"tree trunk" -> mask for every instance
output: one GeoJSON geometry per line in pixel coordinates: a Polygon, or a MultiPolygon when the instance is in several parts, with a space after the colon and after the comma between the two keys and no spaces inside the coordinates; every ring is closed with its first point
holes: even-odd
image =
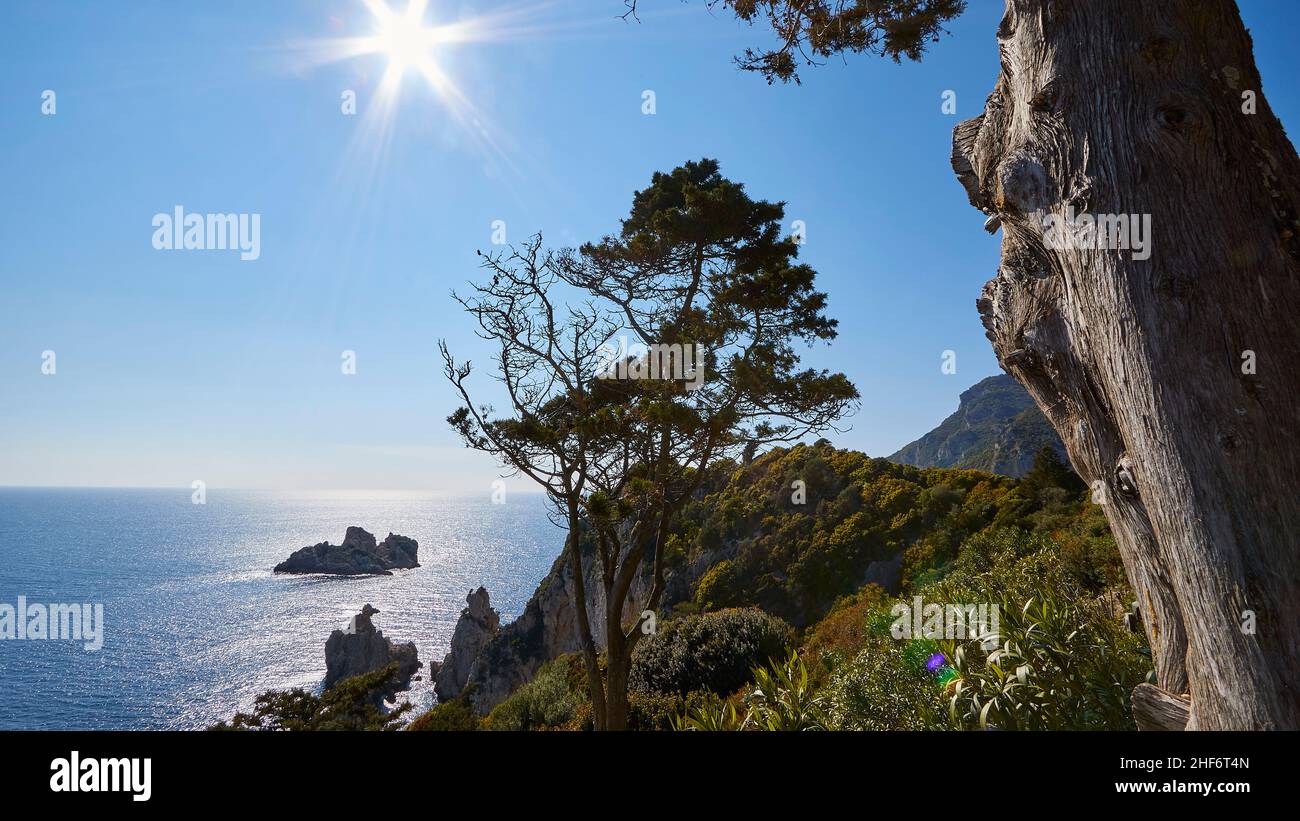
{"type": "Polygon", "coordinates": [[[625,658],[616,659],[610,655],[607,674],[606,729],[613,731],[627,730],[630,710],[628,694],[628,680],[631,661],[625,658]]]}
{"type": "Polygon", "coordinates": [[[585,573],[582,560],[580,520],[576,500],[571,499],[568,506],[569,532],[566,547],[570,552],[571,569],[573,578],[573,603],[588,681],[589,693],[592,704],[594,729],[598,731],[606,729],[606,702],[603,683],[598,664],[598,655],[588,616],[585,589],[585,573]]]}
{"type": "Polygon", "coordinates": [[[631,659],[631,646],[625,641],[621,619],[623,597],[614,592],[606,601],[606,726],[609,731],[627,730],[630,710],[628,695],[631,659]]]}
{"type": "Polygon", "coordinates": [[[1002,263],[977,303],[1000,363],[1027,388],[1061,435],[1075,468],[1103,503],[1139,601],[1161,690],[1191,696],[1189,729],[1300,728],[1300,246],[1297,241],[1300,159],[1264,99],[1249,37],[1232,0],[1010,0],[998,33],[1002,72],[983,114],[955,129],[953,166],[974,203],[1003,228],[1002,263]],[[1072,213],[1151,215],[1146,249],[1096,249],[1060,242],[1044,229],[1045,217],[1065,218],[1072,213]]]}

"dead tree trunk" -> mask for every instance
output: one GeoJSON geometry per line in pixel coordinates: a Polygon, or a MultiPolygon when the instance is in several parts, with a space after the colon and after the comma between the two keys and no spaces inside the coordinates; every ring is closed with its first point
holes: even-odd
{"type": "Polygon", "coordinates": [[[1028,389],[1060,434],[1076,469],[1103,503],[1141,607],[1162,690],[1191,696],[1189,729],[1300,728],[1300,239],[1300,159],[1263,97],[1249,37],[1232,0],[1009,0],[998,34],[1002,72],[983,114],[955,129],[953,164],[973,203],[1003,228],[1001,265],[977,304],[1001,364],[1028,389]],[[1150,215],[1149,256],[1109,218],[1095,233],[1047,231],[1046,218],[1071,215],[1140,215],[1150,215]]]}
{"type": "Polygon", "coordinates": [[[1157,731],[1181,730],[1186,729],[1189,717],[1188,697],[1172,695],[1150,684],[1142,683],[1134,689],[1131,696],[1131,710],[1138,730],[1157,731]]]}

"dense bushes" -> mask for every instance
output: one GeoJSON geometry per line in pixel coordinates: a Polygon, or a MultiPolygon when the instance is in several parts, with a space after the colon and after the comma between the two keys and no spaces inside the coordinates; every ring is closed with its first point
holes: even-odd
{"type": "Polygon", "coordinates": [[[717,610],[732,606],[733,600],[742,597],[736,595],[738,587],[732,562],[724,559],[715,564],[705,572],[695,586],[694,603],[702,610],[717,610]]]}
{"type": "Polygon", "coordinates": [[[662,625],[657,633],[642,639],[634,652],[630,678],[631,690],[642,693],[663,693],[684,696],[693,691],[706,690],[721,694],[731,693],[749,681],[752,667],[766,665],[770,659],[783,657],[793,640],[793,631],[784,621],[753,608],[722,611],[677,619],[662,625]]]}
{"type": "Polygon", "coordinates": [[[1053,533],[1053,538],[1059,545],[1062,568],[1067,575],[1084,589],[1090,592],[1098,593],[1105,589],[1126,585],[1125,573],[1109,526],[1100,507],[1088,504],[1077,518],[1053,533]]]}
{"type": "Polygon", "coordinates": [[[410,731],[471,731],[479,729],[479,720],[468,700],[461,698],[435,705],[432,709],[415,719],[406,729],[410,731]]]}
{"type": "Polygon", "coordinates": [[[743,700],[712,698],[684,712],[675,725],[682,729],[732,730],[828,728],[846,730],[997,729],[1132,729],[1128,696],[1151,668],[1143,638],[1126,630],[1107,603],[1111,597],[1095,597],[1074,567],[1062,559],[1060,544],[1042,535],[1013,529],[981,534],[966,541],[948,565],[942,579],[915,591],[926,603],[998,605],[997,632],[952,638],[895,637],[896,600],[871,587],[842,601],[806,637],[801,657],[753,673],[757,681],[743,700]]]}
{"type": "Polygon", "coordinates": [[[845,597],[836,603],[824,619],[806,633],[802,649],[815,682],[823,684],[828,675],[850,661],[868,644],[871,628],[870,622],[881,610],[881,606],[891,598],[879,587],[873,584],[851,596],[845,597]]]}
{"type": "Polygon", "coordinates": [[[802,659],[793,652],[782,660],[775,660],[765,666],[751,670],[754,685],[743,697],[726,699],[710,694],[687,708],[671,722],[674,729],[704,731],[755,730],[791,732],[829,729],[825,697],[818,692],[802,659]]]}
{"type": "MultiPolygon", "coordinates": [[[[964,541],[986,530],[1014,529],[1050,533],[1072,526],[1085,508],[1077,478],[1051,454],[1043,454],[1030,479],[1020,480],[968,470],[915,468],[818,443],[774,450],[733,471],[730,481],[711,484],[711,491],[686,506],[674,526],[673,561],[676,567],[703,558],[709,567],[696,580],[688,596],[703,611],[735,607],[758,607],[804,629],[824,617],[833,602],[860,589],[873,562],[885,561],[905,551],[904,589],[922,586],[942,577],[964,541]]],[[[1084,564],[1094,566],[1114,548],[1103,528],[1100,542],[1082,542],[1079,552],[1084,564]]]]}
{"type": "Polygon", "coordinates": [[[847,663],[837,668],[827,689],[831,724],[839,730],[915,730],[941,727],[944,709],[941,690],[925,665],[925,657],[916,648],[928,649],[924,640],[914,644],[878,638],[847,663]]]}
{"type": "MultiPolygon", "coordinates": [[[[771,452],[742,467],[689,506],[670,540],[675,567],[706,558],[710,563],[656,635],[642,640],[633,659],[631,726],[640,729],[817,729],[1129,728],[1128,694],[1151,667],[1142,637],[1126,631],[1102,600],[1128,600],[1118,554],[1101,510],[1091,504],[1076,477],[1051,453],[1042,453],[1025,481],[970,471],[911,468],[821,444],[771,452]],[[997,604],[1002,618],[996,643],[960,639],[894,638],[892,607],[917,595],[929,603],[997,604]],[[902,553],[902,585],[897,598],[861,581],[871,563],[902,553]],[[787,657],[793,631],[778,615],[804,628],[799,656],[787,657]]],[[[585,692],[569,675],[564,696],[555,672],[548,669],[500,715],[517,716],[502,726],[590,728],[585,692]],[[545,703],[578,704],[555,715],[538,715],[545,703]]]]}
{"type": "Polygon", "coordinates": [[[949,723],[963,729],[1136,729],[1130,714],[1129,697],[1134,687],[1143,681],[1150,667],[1141,638],[1125,630],[1115,619],[1091,611],[1081,602],[1049,596],[1032,599],[1017,609],[1018,600],[1004,600],[1000,642],[990,650],[975,641],[943,643],[944,655],[953,670],[949,723]]]}
{"type": "Polygon", "coordinates": [[[1132,729],[1128,700],[1131,692],[1152,667],[1143,637],[1128,631],[1091,588],[1092,574],[1063,559],[1061,544],[1046,536],[1012,529],[977,535],[965,542],[944,578],[915,592],[929,603],[995,603],[999,609],[998,636],[983,641],[968,639],[894,639],[889,631],[891,601],[884,602],[866,617],[866,645],[853,661],[831,670],[828,688],[832,725],[842,729],[995,728],[1006,729],[1132,729]]]}
{"type": "Polygon", "coordinates": [[[484,721],[483,728],[493,730],[528,730],[565,728],[574,725],[586,700],[587,683],[581,660],[576,654],[559,657],[542,665],[532,680],[521,687],[493,709],[484,721]]]}

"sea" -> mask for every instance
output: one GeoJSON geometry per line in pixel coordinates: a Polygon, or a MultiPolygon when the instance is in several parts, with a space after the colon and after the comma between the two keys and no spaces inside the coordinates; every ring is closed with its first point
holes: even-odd
{"type": "Polygon", "coordinates": [[[39,604],[103,604],[103,647],[89,650],[82,641],[0,639],[0,729],[201,729],[251,707],[256,696],[268,690],[301,687],[318,693],[325,673],[324,642],[367,602],[380,610],[373,622],[394,642],[415,641],[422,664],[421,678],[399,697],[423,710],[435,702],[426,664],[444,656],[467,594],[482,584],[505,622],[517,617],[561,550],[565,533],[549,522],[542,494],[512,493],[500,504],[484,496],[458,497],[406,492],[284,492],[207,489],[204,503],[196,505],[192,489],[76,489],[0,488],[0,605],[39,604]],[[349,525],[361,526],[381,539],[391,532],[417,539],[421,566],[389,576],[347,577],[276,575],[271,569],[296,549],[323,541],[338,544],[349,525]]]}

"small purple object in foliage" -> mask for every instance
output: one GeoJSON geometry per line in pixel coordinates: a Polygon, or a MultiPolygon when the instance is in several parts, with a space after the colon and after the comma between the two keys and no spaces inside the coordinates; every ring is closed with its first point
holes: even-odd
{"type": "Polygon", "coordinates": [[[945,656],[941,653],[935,653],[927,659],[926,667],[927,671],[933,673],[937,671],[945,662],[945,656]]]}

